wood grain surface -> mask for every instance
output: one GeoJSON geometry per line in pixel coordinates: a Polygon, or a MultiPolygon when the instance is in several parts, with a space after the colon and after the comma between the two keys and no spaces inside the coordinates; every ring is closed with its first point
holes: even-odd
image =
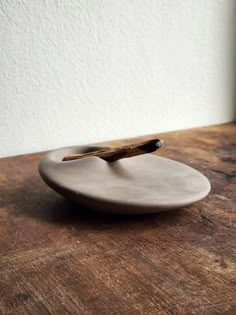
{"type": "MultiPolygon", "coordinates": [[[[205,314],[236,315],[236,124],[223,125],[155,135],[162,138],[166,144],[165,148],[155,154],[178,160],[198,169],[210,179],[212,186],[212,191],[206,199],[191,206],[167,213],[139,216],[112,216],[100,214],[75,206],[58,195],[44,184],[38,175],[37,166],[43,153],[0,159],[0,314],[82,314],[89,315],[158,314],[163,315],[186,314],[205,314]]],[[[135,141],[142,141],[153,138],[153,136],[112,142],[104,144],[114,146],[128,144],[135,141]]]]}

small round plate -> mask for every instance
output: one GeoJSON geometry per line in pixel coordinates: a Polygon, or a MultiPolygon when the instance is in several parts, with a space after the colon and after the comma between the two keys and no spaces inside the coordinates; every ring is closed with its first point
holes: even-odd
{"type": "Polygon", "coordinates": [[[184,164],[165,158],[149,154],[142,155],[109,163],[97,157],[89,157],[78,160],[68,161],[61,161],[65,156],[70,154],[83,153],[105,148],[106,147],[84,146],[77,146],[58,149],[47,153],[40,162],[39,167],[39,172],[44,181],[53,189],[62,195],[83,205],[93,209],[107,212],[120,213],[146,213],[159,212],[186,206],[202,199],[207,196],[210,190],[210,183],[206,177],[196,170],[184,164]]]}

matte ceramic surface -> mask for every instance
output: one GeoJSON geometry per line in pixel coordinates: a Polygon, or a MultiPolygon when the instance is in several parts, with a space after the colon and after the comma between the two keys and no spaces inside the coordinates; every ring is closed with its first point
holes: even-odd
{"type": "Polygon", "coordinates": [[[99,147],[79,146],[81,147],[69,147],[60,149],[50,152],[40,161],[39,168],[40,175],[49,186],[64,196],[81,204],[101,211],[121,213],[134,213],[157,212],[164,211],[189,205],[204,198],[210,192],[210,184],[207,178],[195,169],[181,163],[165,158],[149,154],[129,158],[109,163],[97,157],[90,157],[79,160],[69,161],[61,161],[66,155],[78,153],[82,153],[103,148],[99,147]]]}

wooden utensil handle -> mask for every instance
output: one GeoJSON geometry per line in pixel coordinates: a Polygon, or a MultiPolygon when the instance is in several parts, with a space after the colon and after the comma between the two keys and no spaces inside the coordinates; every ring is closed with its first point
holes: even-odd
{"type": "Polygon", "coordinates": [[[134,144],[118,147],[106,149],[99,150],[85,153],[79,154],[70,155],[63,158],[63,161],[68,161],[80,159],[87,157],[95,156],[103,159],[109,162],[113,162],[117,160],[130,157],[139,155],[153,152],[163,146],[163,141],[159,139],[153,139],[134,144]]]}

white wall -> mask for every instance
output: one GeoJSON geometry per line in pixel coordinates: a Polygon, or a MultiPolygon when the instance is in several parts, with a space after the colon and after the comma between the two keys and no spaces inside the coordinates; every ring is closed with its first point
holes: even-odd
{"type": "Polygon", "coordinates": [[[231,77],[232,61],[232,16],[233,0],[132,0],[47,0],[42,1],[32,0],[0,0],[0,157],[50,149],[62,146],[81,144],[205,125],[227,122],[233,120],[233,105],[231,77]]]}

